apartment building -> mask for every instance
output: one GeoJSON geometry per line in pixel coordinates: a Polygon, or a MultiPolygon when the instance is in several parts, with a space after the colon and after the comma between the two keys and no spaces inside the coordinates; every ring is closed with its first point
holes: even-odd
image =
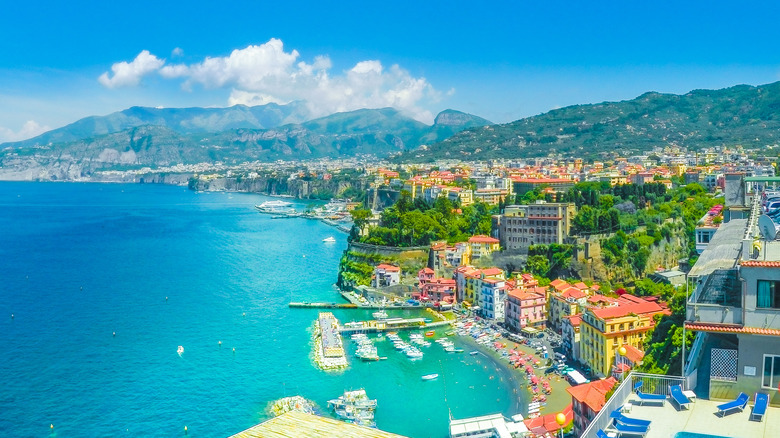
{"type": "Polygon", "coordinates": [[[576,207],[574,203],[547,203],[540,201],[534,204],[526,205],[514,205],[506,207],[504,214],[499,217],[499,239],[501,244],[505,249],[523,252],[527,252],[530,246],[536,244],[562,244],[569,236],[573,219],[576,214],[576,207]]]}
{"type": "Polygon", "coordinates": [[[505,316],[505,322],[507,327],[516,332],[520,332],[524,328],[528,326],[543,329],[547,318],[545,307],[545,292],[546,288],[540,287],[534,287],[526,289],[514,289],[507,292],[505,316]]]}

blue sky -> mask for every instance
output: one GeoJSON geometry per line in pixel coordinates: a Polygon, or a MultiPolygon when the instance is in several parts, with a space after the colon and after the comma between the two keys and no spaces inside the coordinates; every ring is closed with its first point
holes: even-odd
{"type": "Polygon", "coordinates": [[[60,2],[31,0],[4,5],[0,20],[0,142],[22,139],[90,115],[103,115],[135,105],[172,107],[213,106],[306,100],[313,116],[362,107],[394,106],[427,123],[442,109],[452,108],[482,116],[496,122],[507,122],[567,105],[633,98],[648,90],[680,94],[696,88],[721,88],[739,84],[759,85],[780,80],[780,27],[775,22],[780,13],[779,2],[670,2],[526,1],[466,2],[462,1],[326,2],[208,1],[60,2]]]}

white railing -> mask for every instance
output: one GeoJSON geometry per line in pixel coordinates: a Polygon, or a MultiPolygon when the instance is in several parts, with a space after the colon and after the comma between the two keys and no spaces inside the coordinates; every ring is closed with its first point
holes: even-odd
{"type": "Polygon", "coordinates": [[[626,378],[617,388],[602,409],[591,422],[582,434],[580,438],[597,438],[596,434],[598,430],[605,430],[611,424],[612,420],[609,413],[619,408],[628,402],[630,396],[633,392],[634,385],[638,382],[642,381],[642,392],[649,394],[658,394],[669,395],[669,387],[672,385],[682,385],[684,390],[687,389],[684,377],[649,374],[632,372],[626,378]]]}

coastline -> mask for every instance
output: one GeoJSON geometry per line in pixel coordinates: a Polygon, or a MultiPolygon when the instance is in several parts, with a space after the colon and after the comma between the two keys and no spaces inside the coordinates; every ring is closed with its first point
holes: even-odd
{"type": "MultiPolygon", "coordinates": [[[[516,413],[521,413],[524,418],[528,419],[528,404],[533,400],[533,394],[523,368],[516,368],[499,353],[504,349],[496,350],[492,344],[480,344],[469,335],[458,335],[470,346],[494,362],[506,379],[508,384],[513,386],[513,393],[517,394],[517,398],[514,402],[516,407],[516,413]]],[[[534,374],[541,380],[548,380],[553,393],[548,394],[546,404],[542,405],[540,411],[541,415],[560,412],[571,403],[571,396],[565,389],[571,386],[566,379],[556,374],[545,375],[544,369],[534,368],[534,374]]],[[[496,338],[495,342],[500,342],[506,345],[506,349],[513,349],[521,351],[526,354],[535,355],[535,350],[523,344],[519,344],[504,337],[496,338]]]]}

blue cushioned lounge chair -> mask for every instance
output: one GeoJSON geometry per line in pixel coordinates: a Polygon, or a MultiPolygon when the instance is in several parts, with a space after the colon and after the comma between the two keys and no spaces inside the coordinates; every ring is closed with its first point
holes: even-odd
{"type": "Polygon", "coordinates": [[[718,412],[722,417],[726,415],[726,413],[730,411],[735,410],[743,411],[747,404],[750,397],[746,394],[741,392],[735,400],[723,404],[717,405],[718,412]]]}
{"type": "Polygon", "coordinates": [[[751,415],[750,419],[752,420],[756,417],[759,422],[762,421],[763,417],[766,412],[768,406],[769,400],[769,395],[761,393],[755,393],[755,401],[751,415]]]}
{"type": "Polygon", "coordinates": [[[641,388],[644,382],[640,381],[634,385],[634,390],[638,398],[639,405],[643,405],[645,401],[646,402],[661,402],[662,406],[665,402],[666,396],[662,394],[649,394],[641,392],[641,388]]]}
{"type": "Polygon", "coordinates": [[[601,429],[598,429],[596,433],[597,437],[598,438],[610,438],[608,434],[601,429]]]}
{"type": "Polygon", "coordinates": [[[632,426],[647,427],[650,425],[651,421],[640,419],[627,417],[620,412],[620,407],[610,413],[610,417],[623,424],[632,426]]]}
{"type": "Polygon", "coordinates": [[[633,435],[637,435],[644,436],[648,433],[649,429],[649,425],[645,426],[641,426],[631,425],[625,424],[618,421],[613,421],[612,429],[616,431],[618,435],[628,434],[633,435]]]}
{"type": "Polygon", "coordinates": [[[683,393],[681,385],[670,385],[670,396],[677,404],[680,410],[684,407],[688,408],[691,402],[683,393]]]}

